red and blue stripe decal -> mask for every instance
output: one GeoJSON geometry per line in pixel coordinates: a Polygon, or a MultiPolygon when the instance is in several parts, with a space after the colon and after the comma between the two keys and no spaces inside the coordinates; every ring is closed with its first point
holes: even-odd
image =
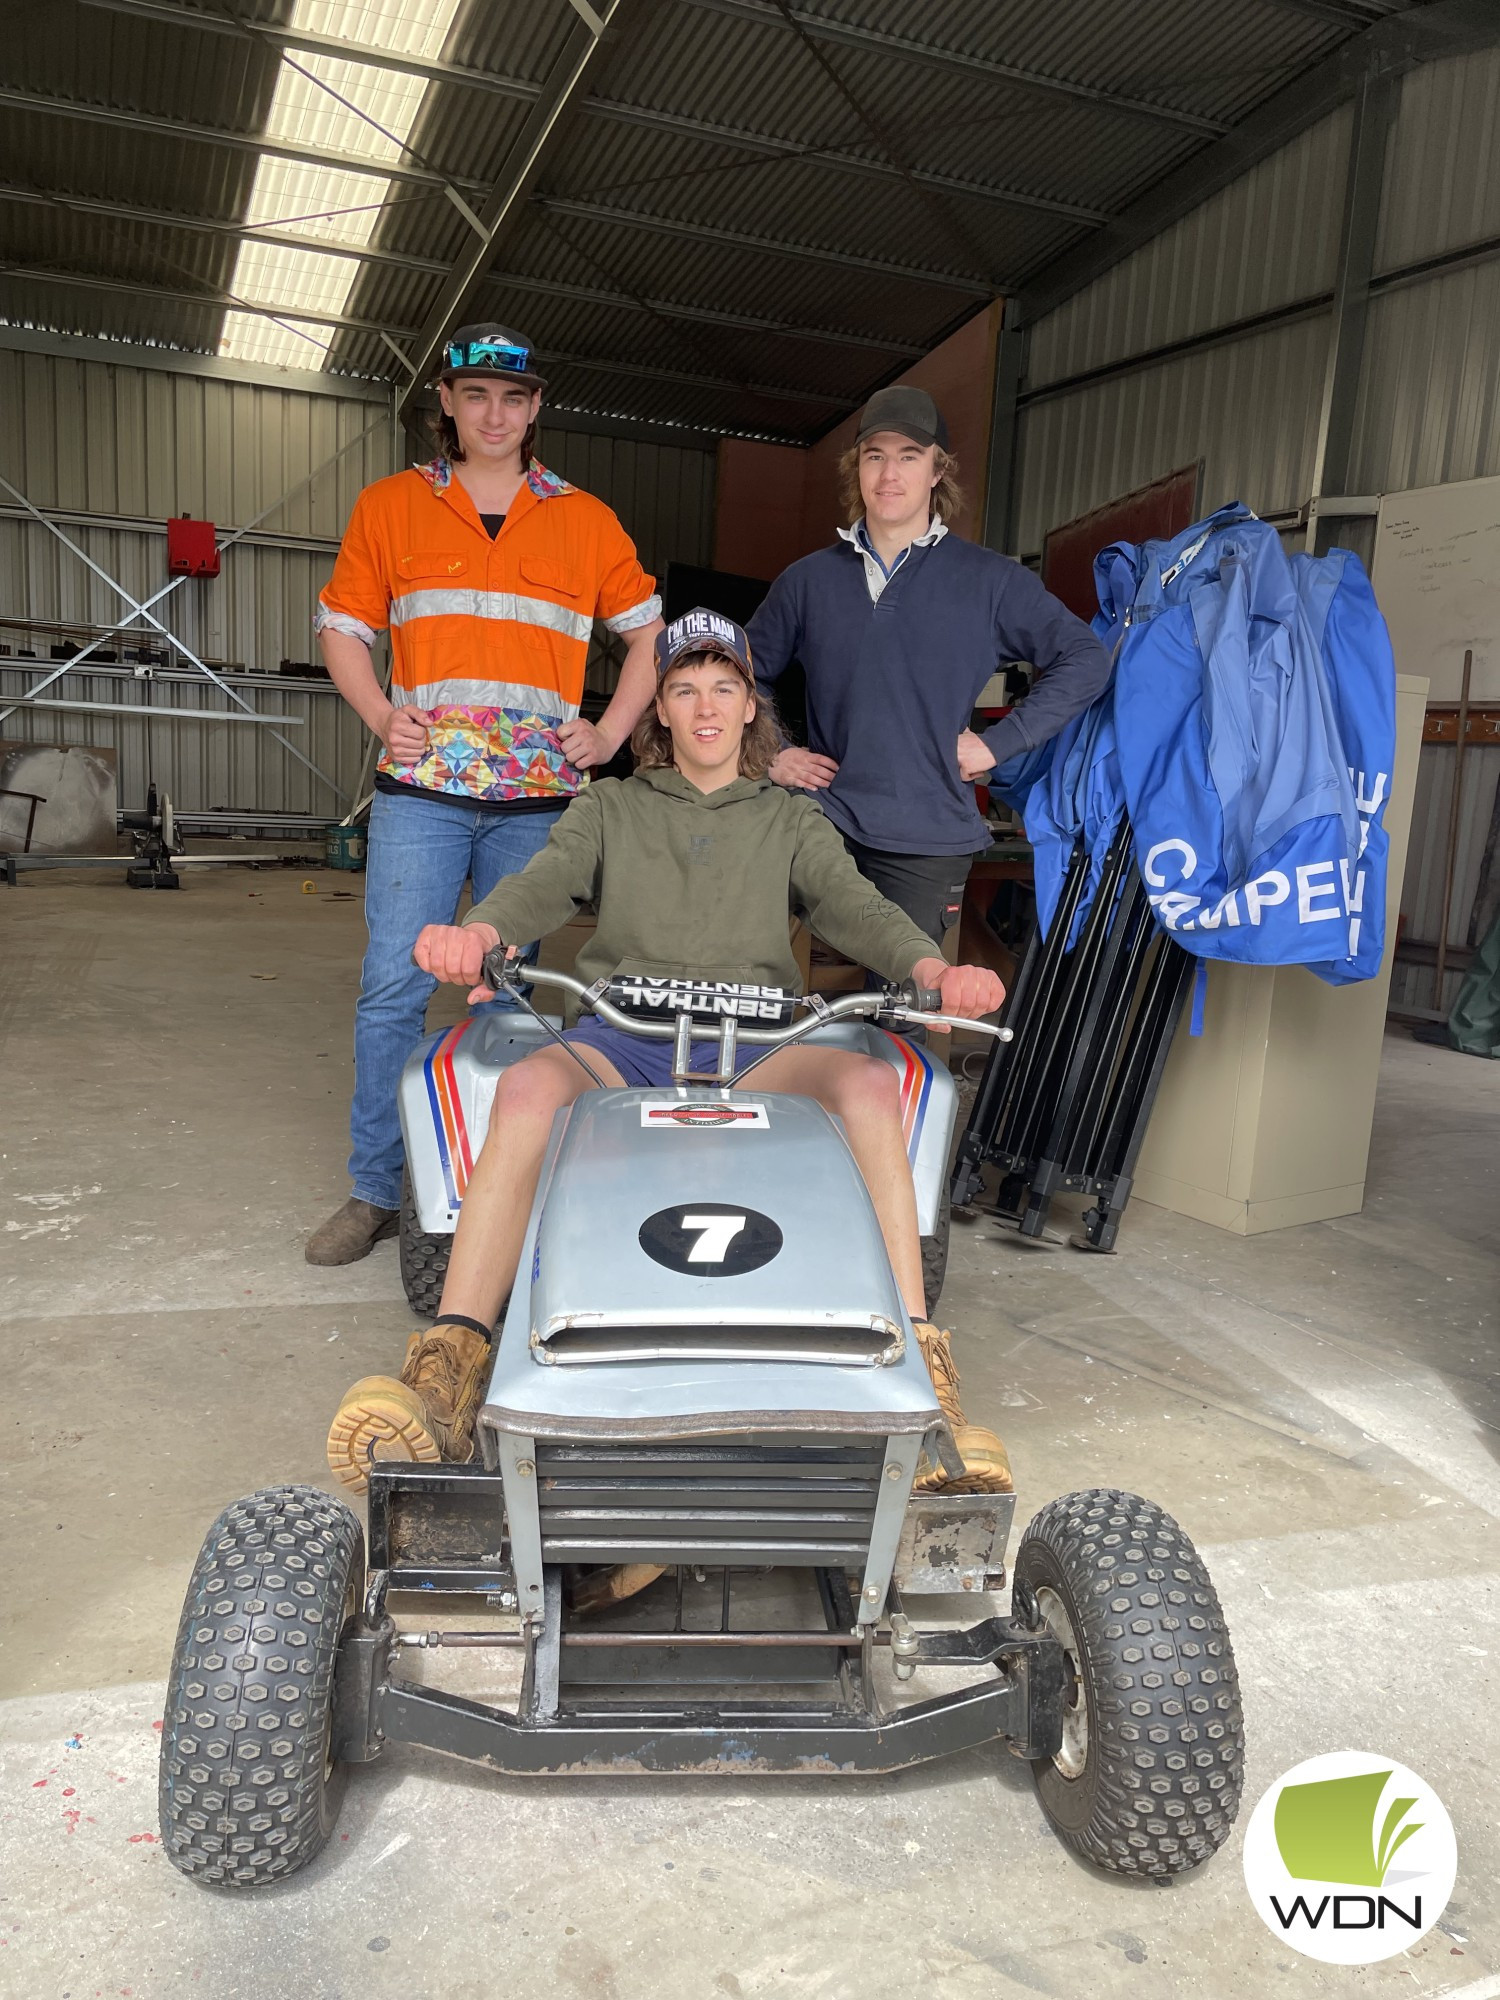
{"type": "Polygon", "coordinates": [[[424,1061],[424,1077],[434,1124],[434,1130],[450,1208],[458,1208],[473,1170],[473,1157],[453,1061],[457,1045],[473,1021],[467,1021],[452,1028],[435,1042],[424,1061]]]}
{"type": "Polygon", "coordinates": [[[900,1098],[903,1130],[909,1161],[915,1163],[931,1091],[933,1064],[923,1049],[900,1036],[892,1034],[890,1038],[903,1059],[900,1098]]]}

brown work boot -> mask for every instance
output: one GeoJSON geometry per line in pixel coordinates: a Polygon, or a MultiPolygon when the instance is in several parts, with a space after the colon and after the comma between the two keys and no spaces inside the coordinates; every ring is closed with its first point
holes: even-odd
{"type": "Polygon", "coordinates": [[[926,1470],[919,1472],[913,1490],[922,1493],[996,1493],[1013,1491],[1012,1474],[1004,1445],[995,1433],[984,1427],[968,1423],[959,1402],[959,1377],[951,1352],[951,1335],[926,1321],[914,1320],[912,1324],[940,1406],[966,1470],[963,1476],[951,1475],[929,1458],[926,1470]]]}
{"type": "Polygon", "coordinates": [[[370,1460],[391,1459],[426,1463],[467,1462],[472,1457],[474,1420],[483,1392],[484,1369],[492,1343],[469,1323],[448,1319],[410,1335],[401,1377],[371,1376],[356,1383],[343,1397],[327,1438],[327,1457],[334,1478],[357,1494],[365,1491],[370,1460]]]}
{"type": "Polygon", "coordinates": [[[376,1243],[396,1234],[399,1224],[399,1211],[374,1206],[356,1197],[351,1197],[308,1238],[305,1250],[306,1262],[321,1266],[336,1266],[349,1264],[368,1255],[376,1243]]]}

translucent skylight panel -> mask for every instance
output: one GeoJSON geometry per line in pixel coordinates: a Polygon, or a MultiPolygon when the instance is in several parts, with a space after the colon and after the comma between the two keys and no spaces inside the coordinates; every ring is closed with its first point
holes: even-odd
{"type": "Polygon", "coordinates": [[[291,25],[299,30],[336,36],[349,43],[430,60],[438,57],[457,10],[458,0],[297,0],[291,25]]]}
{"type": "MultiPolygon", "coordinates": [[[[351,49],[349,58],[292,51],[280,66],[267,123],[267,136],[297,147],[324,149],[372,162],[370,175],[265,157],[258,164],[247,215],[248,224],[361,246],[369,241],[390,186],[377,167],[399,158],[419,114],[428,80],[359,62],[361,46],[429,60],[439,56],[460,0],[296,0],[291,27],[337,38],[351,49]]],[[[362,266],[354,261],[279,245],[242,243],[229,289],[238,297],[282,309],[342,313],[362,266]]],[[[333,337],[331,329],[293,326],[230,310],[220,346],[222,354],[287,366],[320,367],[333,337]]]]}
{"type": "Polygon", "coordinates": [[[343,309],[359,266],[354,260],[312,251],[248,242],[242,246],[232,287],[236,296],[248,302],[305,311],[339,313],[343,309]]]}
{"type": "Polygon", "coordinates": [[[325,148],[376,162],[396,161],[425,89],[424,80],[301,51],[293,57],[299,68],[281,64],[266,127],[267,135],[297,145],[325,148]],[[340,94],[336,97],[312,80],[315,75],[340,94]]]}
{"type": "Polygon", "coordinates": [[[219,353],[234,359],[316,371],[324,366],[332,336],[330,328],[277,320],[231,310],[226,315],[219,353]]]}
{"type": "Polygon", "coordinates": [[[384,178],[266,157],[258,164],[246,217],[249,226],[274,227],[289,234],[360,244],[368,243],[391,183],[384,178]]]}

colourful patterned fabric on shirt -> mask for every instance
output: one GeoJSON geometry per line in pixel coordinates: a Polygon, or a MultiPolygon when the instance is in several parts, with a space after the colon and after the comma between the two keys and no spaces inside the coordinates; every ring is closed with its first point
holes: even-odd
{"type": "Polygon", "coordinates": [[[568,764],[558,742],[555,720],[514,710],[464,705],[434,708],[426,751],[416,763],[398,763],[387,751],[379,758],[379,770],[405,784],[458,797],[494,802],[571,797],[588,784],[588,776],[568,764]]]}

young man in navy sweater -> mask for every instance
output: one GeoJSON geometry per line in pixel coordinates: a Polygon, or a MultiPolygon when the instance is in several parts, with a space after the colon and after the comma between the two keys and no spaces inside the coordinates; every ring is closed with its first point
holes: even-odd
{"type": "Polygon", "coordinates": [[[961,503],[942,416],[926,391],[899,385],[876,392],[862,412],[857,440],[839,466],[848,521],[834,544],[789,566],[748,624],[757,678],[769,691],[792,659],[801,660],[807,683],[807,748],[785,747],[769,771],[777,783],[814,792],[864,875],[928,935],[940,939],[957,919],[973,855],[990,844],[972,786],[996,765],[1051,738],[1094,700],[1107,683],[1111,662],[1097,638],[1020,563],[948,532],[961,503]],[[1030,662],[1037,676],[1028,695],[982,737],[968,727],[978,696],[999,665],[1010,661],[1030,662]]]}

